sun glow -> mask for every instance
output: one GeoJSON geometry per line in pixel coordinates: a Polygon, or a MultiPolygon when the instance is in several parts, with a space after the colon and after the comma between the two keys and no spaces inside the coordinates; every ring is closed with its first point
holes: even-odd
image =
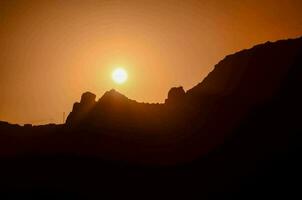
{"type": "Polygon", "coordinates": [[[122,84],[126,82],[128,78],[128,75],[125,69],[121,68],[116,68],[112,73],[112,78],[114,82],[118,84],[122,84]]]}

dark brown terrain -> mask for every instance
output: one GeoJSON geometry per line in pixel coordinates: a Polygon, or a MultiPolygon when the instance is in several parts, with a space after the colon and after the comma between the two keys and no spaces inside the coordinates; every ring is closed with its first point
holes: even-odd
{"type": "Polygon", "coordinates": [[[302,38],[298,38],[257,45],[250,49],[227,56],[215,66],[213,70],[204,80],[188,91],[184,91],[182,87],[172,88],[164,104],[147,104],[134,101],[114,90],[107,91],[98,101],[93,93],[87,92],[82,95],[80,102],[75,104],[65,123],[61,125],[23,126],[0,122],[0,133],[1,187],[4,194],[34,193],[36,196],[39,192],[49,195],[103,195],[108,194],[122,196],[126,194],[138,195],[141,191],[144,195],[164,192],[170,196],[196,194],[204,198],[221,197],[268,197],[284,195],[287,199],[299,193],[301,184],[301,140],[302,128],[301,124],[302,98],[301,92],[302,80],[302,38]]]}

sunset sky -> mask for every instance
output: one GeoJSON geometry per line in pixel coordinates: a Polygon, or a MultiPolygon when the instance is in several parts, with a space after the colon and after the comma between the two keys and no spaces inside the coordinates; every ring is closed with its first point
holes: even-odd
{"type": "Polygon", "coordinates": [[[140,102],[164,102],[170,87],[182,85],[186,90],[197,84],[213,69],[214,65],[227,55],[245,48],[249,48],[256,44],[281,39],[298,37],[302,35],[302,0],[214,0],[210,1],[196,0],[185,0],[181,1],[171,0],[129,0],[78,1],[74,0],[48,1],[25,1],[1,0],[0,5],[0,120],[21,124],[28,123],[38,124],[53,123],[62,123],[62,112],[68,114],[71,110],[74,102],[78,101],[83,92],[90,91],[96,94],[98,99],[105,91],[114,88],[127,96],[140,102]],[[111,80],[112,71],[118,67],[123,67],[128,73],[128,80],[123,84],[118,84],[111,80]]]}

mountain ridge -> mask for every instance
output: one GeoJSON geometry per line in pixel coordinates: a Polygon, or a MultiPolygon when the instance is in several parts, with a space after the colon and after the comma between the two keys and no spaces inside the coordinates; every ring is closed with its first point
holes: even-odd
{"type": "MultiPolygon", "coordinates": [[[[241,121],[254,110],[274,100],[279,94],[281,90],[287,83],[286,78],[291,79],[289,72],[294,68],[298,69],[302,54],[302,37],[296,39],[282,40],[275,42],[269,42],[255,46],[250,49],[246,49],[228,56],[218,63],[204,80],[185,92],[182,87],[171,88],[164,104],[157,104],[139,103],[114,90],[107,91],[101,98],[96,101],[96,95],[90,92],[83,93],[80,102],[75,103],[72,111],[67,118],[65,125],[52,129],[63,133],[63,137],[50,135],[51,143],[61,142],[60,148],[48,147],[41,147],[37,145],[30,146],[24,141],[19,141],[20,145],[32,152],[37,149],[41,151],[70,152],[74,151],[80,154],[100,156],[105,159],[127,160],[132,162],[153,163],[174,163],[191,161],[207,154],[224,143],[226,138],[232,137],[234,131],[241,125],[241,121]],[[73,143],[70,150],[63,145],[69,143],[68,139],[73,143]],[[88,147],[83,141],[93,145],[88,147]]],[[[45,129],[41,126],[25,129],[20,131],[28,131],[35,136],[29,140],[40,137],[35,129],[45,129]]],[[[15,152],[14,145],[7,150],[15,152]]]]}
{"type": "Polygon", "coordinates": [[[0,175],[4,188],[38,190],[45,187],[47,191],[65,191],[83,194],[86,198],[88,194],[118,193],[116,191],[139,191],[145,194],[156,193],[163,189],[167,194],[178,196],[179,193],[194,194],[206,199],[220,193],[223,197],[230,196],[233,200],[235,195],[246,198],[246,194],[254,196],[280,197],[280,193],[284,192],[286,196],[295,193],[301,196],[299,184],[301,178],[302,130],[301,126],[302,100],[301,90],[302,82],[302,38],[265,43],[229,56],[219,62],[203,81],[187,91],[180,87],[171,88],[164,103],[158,104],[139,103],[114,90],[107,91],[100,99],[96,100],[96,95],[90,92],[83,93],[80,102],[76,102],[64,125],[56,125],[52,124],[37,126],[26,125],[22,126],[0,121],[0,175]]]}

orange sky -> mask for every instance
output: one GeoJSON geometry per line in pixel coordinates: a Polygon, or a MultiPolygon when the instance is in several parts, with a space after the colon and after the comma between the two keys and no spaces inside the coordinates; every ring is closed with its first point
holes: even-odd
{"type": "Polygon", "coordinates": [[[90,91],[100,96],[107,90],[115,88],[130,98],[145,102],[163,102],[170,87],[182,85],[187,90],[202,80],[218,61],[226,55],[268,40],[297,37],[302,35],[302,0],[215,0],[209,1],[197,0],[171,1],[154,0],[86,1],[67,0],[63,1],[16,1],[8,0],[0,2],[0,120],[23,124],[24,123],[42,124],[47,123],[62,123],[62,112],[69,113],[74,102],[79,100],[81,94],[86,91],[90,91]],[[123,85],[116,85],[111,80],[111,71],[117,66],[122,66],[128,70],[129,76],[127,83],[123,85]]]}

